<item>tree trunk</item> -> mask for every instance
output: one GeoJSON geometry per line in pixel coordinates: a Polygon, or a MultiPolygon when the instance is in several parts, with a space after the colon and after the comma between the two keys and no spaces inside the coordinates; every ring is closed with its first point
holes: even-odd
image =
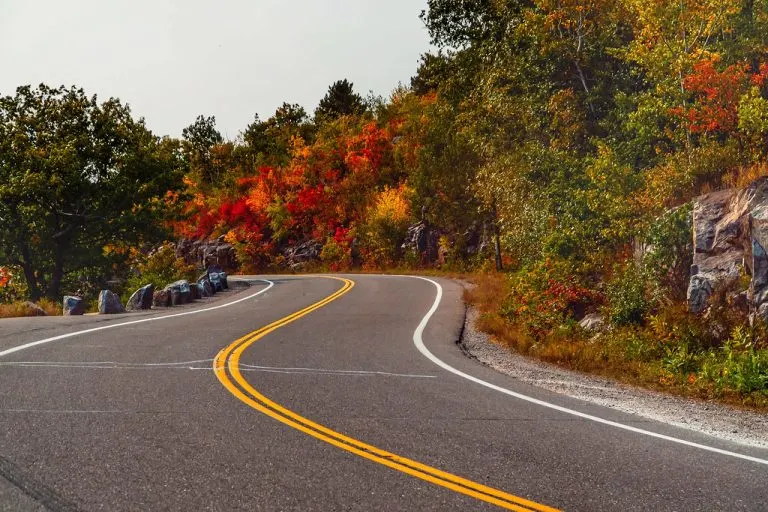
{"type": "Polygon", "coordinates": [[[492,225],[494,237],[495,259],[495,265],[497,271],[503,271],[503,265],[501,253],[500,232],[498,224],[498,217],[496,205],[494,200],[492,213],[493,217],[492,225]]]}
{"type": "Polygon", "coordinates": [[[53,300],[58,300],[60,295],[61,285],[64,273],[64,260],[63,256],[64,252],[60,244],[57,244],[55,251],[55,260],[53,272],[51,277],[51,281],[46,290],[46,296],[53,300]]]}
{"type": "Polygon", "coordinates": [[[24,274],[30,298],[33,302],[38,301],[42,295],[38,285],[36,275],[31,263],[29,263],[26,256],[21,264],[24,274]]]}

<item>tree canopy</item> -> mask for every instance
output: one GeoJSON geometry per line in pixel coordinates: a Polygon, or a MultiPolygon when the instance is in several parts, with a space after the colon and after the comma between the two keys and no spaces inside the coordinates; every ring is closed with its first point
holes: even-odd
{"type": "Polygon", "coordinates": [[[35,299],[43,295],[58,299],[63,281],[67,275],[89,267],[109,268],[109,264],[124,255],[130,247],[162,238],[165,193],[179,187],[182,168],[180,164],[178,143],[156,137],[145,126],[143,120],[134,120],[128,106],[113,98],[101,102],[77,88],[52,88],[42,85],[36,88],[20,87],[14,95],[0,98],[0,259],[22,268],[31,297],[35,299]]]}
{"type": "Polygon", "coordinates": [[[341,116],[361,114],[365,111],[365,105],[362,97],[358,94],[354,92],[353,84],[346,79],[335,82],[330,86],[326,95],[320,100],[319,105],[315,111],[315,119],[319,122],[335,119],[341,116]]]}

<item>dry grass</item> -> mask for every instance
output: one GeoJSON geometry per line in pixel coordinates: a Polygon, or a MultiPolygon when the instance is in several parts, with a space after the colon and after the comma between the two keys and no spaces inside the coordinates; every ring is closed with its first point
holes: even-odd
{"type": "MultiPolygon", "coordinates": [[[[10,304],[0,304],[0,318],[31,317],[36,316],[40,316],[36,310],[30,307],[31,303],[18,301],[10,304]]],[[[37,302],[37,306],[43,309],[48,316],[57,316],[62,314],[61,306],[55,302],[48,299],[42,299],[37,302]]]]}
{"type": "Polygon", "coordinates": [[[510,290],[508,281],[503,274],[493,273],[475,274],[469,279],[473,286],[465,289],[463,298],[465,302],[476,307],[480,314],[477,321],[477,327],[482,331],[492,336],[494,341],[512,348],[524,354],[528,353],[534,341],[518,329],[499,313],[510,290]]]}
{"type": "MultiPolygon", "coordinates": [[[[531,338],[522,327],[516,325],[500,313],[505,299],[510,291],[509,282],[504,274],[488,273],[471,276],[467,279],[475,286],[465,290],[464,297],[465,302],[477,308],[480,314],[476,323],[478,329],[490,335],[493,341],[520,353],[569,369],[610,378],[620,382],[681,396],[715,400],[737,406],[755,410],[766,411],[768,404],[763,400],[753,399],[733,392],[717,393],[713,388],[682,378],[665,378],[661,359],[635,359],[627,356],[626,341],[622,341],[620,329],[609,336],[587,339],[580,330],[568,329],[556,330],[544,339],[538,341],[531,338]]],[[[624,333],[630,338],[635,332],[629,329],[624,333]]]]}
{"type": "Polygon", "coordinates": [[[761,162],[752,165],[749,167],[739,169],[728,174],[723,179],[723,184],[728,187],[735,188],[745,188],[757,179],[768,176],[768,164],[761,162]]]}

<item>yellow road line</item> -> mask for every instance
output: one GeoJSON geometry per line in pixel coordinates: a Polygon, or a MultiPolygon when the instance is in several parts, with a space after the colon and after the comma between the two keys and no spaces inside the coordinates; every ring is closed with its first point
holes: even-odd
{"type": "Polygon", "coordinates": [[[270,333],[322,307],[350,291],[355,283],[348,279],[324,276],[343,282],[342,288],[325,298],[301,310],[269,324],[237,340],[219,352],[213,364],[217,378],[234,396],[253,408],[281,422],[307,434],[344,450],[394,469],[452,490],[507,509],[524,512],[529,511],[556,512],[556,509],[489,487],[385,451],[339,433],[295,413],[281,406],[260,393],[247,382],[239,370],[239,361],[242,354],[249,346],[270,333]]]}

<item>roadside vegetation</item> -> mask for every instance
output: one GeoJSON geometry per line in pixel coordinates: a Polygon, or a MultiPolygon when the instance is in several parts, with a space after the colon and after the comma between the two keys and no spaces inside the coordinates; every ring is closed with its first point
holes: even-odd
{"type": "MultiPolygon", "coordinates": [[[[746,327],[739,318],[734,318],[725,310],[718,312],[717,317],[704,320],[690,313],[682,306],[672,306],[647,315],[645,323],[621,323],[599,333],[585,331],[572,319],[564,318],[559,308],[548,309],[552,302],[538,300],[521,305],[514,280],[499,273],[473,275],[473,287],[465,292],[465,300],[480,311],[477,327],[492,336],[495,341],[517,352],[574,370],[606,376],[628,384],[704,399],[716,399],[729,403],[765,410],[768,406],[768,348],[766,327],[762,324],[753,328],[746,327]],[[721,336],[713,335],[713,329],[731,329],[721,336]],[[528,307],[538,310],[530,313],[528,307]]],[[[605,312],[608,316],[616,306],[604,304],[605,312]]]]}
{"type": "Polygon", "coordinates": [[[221,136],[214,117],[200,115],[177,139],[156,136],[117,99],[100,102],[78,89],[22,88],[0,102],[0,266],[26,284],[24,295],[2,300],[51,299],[79,290],[88,295],[108,284],[124,295],[150,278],[161,284],[195,273],[195,266],[173,247],[176,240],[220,240],[233,247],[241,272],[431,270],[478,273],[478,285],[467,298],[482,307],[482,327],[518,351],[577,369],[681,393],[764,407],[768,401],[768,339],[764,322],[733,301],[748,285],[749,277],[713,293],[705,313],[691,314],[685,300],[692,257],[691,200],[709,191],[745,186],[768,173],[768,2],[731,0],[646,2],[638,0],[553,1],[429,0],[422,16],[435,50],[423,55],[409,85],[400,86],[387,98],[360,95],[348,80],[333,82],[313,113],[287,101],[265,120],[258,116],[232,141],[221,136]],[[588,315],[600,315],[600,328],[586,329],[579,324],[588,315]]]}

